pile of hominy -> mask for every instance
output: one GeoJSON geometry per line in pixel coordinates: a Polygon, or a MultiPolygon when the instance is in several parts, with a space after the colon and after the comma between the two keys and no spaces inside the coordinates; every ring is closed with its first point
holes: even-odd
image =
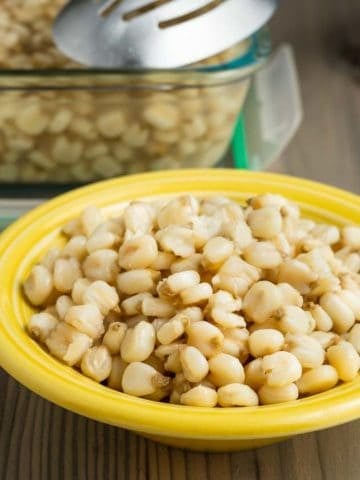
{"type": "Polygon", "coordinates": [[[118,217],[106,219],[96,207],[88,207],[79,218],[69,222],[62,230],[69,239],[64,247],[51,249],[32,270],[23,286],[28,301],[42,310],[32,316],[28,325],[29,333],[44,345],[51,354],[95,380],[125,393],[149,399],[194,406],[250,406],[283,402],[331,389],[341,381],[351,381],[357,376],[360,365],[360,288],[360,226],[338,227],[301,218],[298,206],[278,195],[265,194],[249,199],[245,208],[225,197],[219,196],[200,199],[187,195],[151,202],[132,201],[118,217]]]}

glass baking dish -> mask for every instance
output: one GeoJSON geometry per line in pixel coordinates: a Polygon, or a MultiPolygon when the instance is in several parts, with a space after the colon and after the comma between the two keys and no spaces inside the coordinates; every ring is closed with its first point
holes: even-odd
{"type": "MultiPolygon", "coordinates": [[[[0,188],[10,185],[74,185],[130,173],[163,169],[213,166],[223,159],[231,140],[236,121],[243,106],[252,76],[266,61],[270,53],[270,42],[265,28],[243,43],[203,64],[175,70],[132,71],[118,70],[91,70],[64,63],[63,68],[48,68],[49,61],[38,52],[34,62],[36,68],[30,68],[26,61],[25,46],[12,63],[18,68],[3,68],[4,51],[0,49],[0,188]],[[23,58],[25,68],[18,69],[23,58]]],[[[40,0],[44,6],[48,0],[40,0]]]]}

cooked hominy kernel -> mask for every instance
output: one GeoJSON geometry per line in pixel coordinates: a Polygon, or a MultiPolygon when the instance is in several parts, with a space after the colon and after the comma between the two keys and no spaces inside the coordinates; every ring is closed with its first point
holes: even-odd
{"type": "Polygon", "coordinates": [[[355,250],[360,250],[360,227],[351,226],[347,226],[342,229],[341,234],[341,240],[343,245],[351,248],[355,250]]]}
{"type": "Polygon", "coordinates": [[[71,294],[72,299],[74,303],[79,305],[84,303],[83,300],[83,295],[85,291],[91,283],[88,279],[84,278],[79,278],[81,279],[78,279],[74,282],[71,294]]]}
{"type": "Polygon", "coordinates": [[[24,292],[28,300],[35,306],[39,306],[43,304],[49,296],[52,291],[53,287],[53,279],[49,270],[45,267],[41,265],[36,265],[32,270],[29,276],[25,281],[23,285],[24,292]]]}
{"type": "Polygon", "coordinates": [[[263,385],[257,392],[260,400],[260,404],[264,405],[280,403],[286,402],[297,399],[299,394],[298,387],[293,383],[283,386],[279,387],[275,387],[267,385],[263,385]]]}
{"type": "Polygon", "coordinates": [[[217,403],[217,393],[214,389],[201,385],[195,387],[184,393],[180,397],[180,403],[184,405],[190,406],[207,407],[214,407],[217,403]]]}
{"type": "Polygon", "coordinates": [[[72,298],[66,295],[63,295],[57,298],[55,306],[57,314],[60,320],[64,320],[65,317],[69,309],[69,308],[73,306],[73,303],[72,298]]]}
{"type": "Polygon", "coordinates": [[[205,378],[209,370],[209,366],[207,361],[204,355],[197,348],[190,346],[185,346],[179,350],[179,357],[181,365],[185,378],[190,382],[195,383],[199,382],[205,378]]]}
{"type": "Polygon", "coordinates": [[[156,260],[158,252],[157,244],[152,235],[143,235],[131,239],[124,242],[120,248],[119,253],[119,265],[126,270],[143,269],[148,267],[156,260]]]}
{"type": "Polygon", "coordinates": [[[294,334],[288,333],[285,338],[286,344],[286,350],[293,354],[298,359],[300,363],[303,368],[315,368],[319,366],[324,362],[325,358],[325,351],[317,340],[307,335],[299,333],[294,334]]]}
{"type": "Polygon", "coordinates": [[[107,385],[111,388],[117,390],[122,391],[122,380],[124,372],[128,364],[123,361],[121,357],[117,355],[112,357],[111,371],[107,379],[107,385]]]}
{"type": "Polygon", "coordinates": [[[103,321],[103,316],[97,306],[93,304],[88,304],[86,305],[78,305],[70,307],[67,312],[65,316],[65,322],[75,328],[79,331],[86,334],[90,337],[94,339],[100,338],[104,332],[103,321]]]}
{"type": "Polygon", "coordinates": [[[201,304],[207,301],[213,292],[212,287],[209,283],[204,282],[197,285],[183,289],[180,293],[180,297],[184,305],[194,305],[201,304]]]}
{"type": "Polygon", "coordinates": [[[188,336],[188,344],[197,348],[208,358],[220,352],[222,348],[224,337],[220,329],[209,323],[205,321],[198,321],[187,326],[186,332],[188,336]]]}
{"type": "Polygon", "coordinates": [[[266,378],[266,384],[272,387],[280,387],[285,386],[299,379],[302,373],[302,367],[296,356],[285,351],[279,351],[269,355],[264,356],[262,363],[263,372],[266,378]]]}
{"type": "MultiPolygon", "coordinates": [[[[33,269],[23,288],[31,303],[44,307],[29,320],[27,329],[32,336],[45,344],[51,354],[99,382],[106,380],[108,387],[150,400],[197,406],[244,406],[277,403],[324,391],[343,381],[352,381],[360,367],[360,327],[354,322],[360,319],[360,276],[355,256],[360,256],[359,249],[355,249],[357,230],[339,230],[335,227],[302,219],[298,208],[280,196],[264,195],[250,200],[251,207],[244,208],[226,198],[199,200],[189,194],[169,200],[162,199],[151,202],[132,201],[116,218],[106,219],[97,207],[87,208],[78,220],[70,221],[62,230],[69,239],[63,249],[53,248],[33,269]]],[[[83,113],[77,113],[68,128],[73,133],[84,136],[80,147],[87,150],[83,141],[93,141],[83,113]]],[[[161,141],[146,130],[152,142],[170,142],[175,133],[169,128],[161,141]]],[[[101,156],[113,156],[113,150],[103,143],[101,156]]],[[[77,141],[64,139],[66,149],[77,141]]],[[[19,141],[27,143],[27,135],[19,141]]]]}
{"type": "Polygon", "coordinates": [[[305,372],[302,376],[296,383],[300,394],[313,394],[320,393],[324,391],[328,390],[333,387],[338,383],[338,377],[337,370],[333,366],[329,365],[322,365],[305,372]]]}
{"type": "Polygon", "coordinates": [[[266,239],[270,239],[276,236],[281,232],[282,224],[282,219],[281,215],[279,211],[276,207],[269,206],[260,208],[251,212],[247,219],[248,225],[249,225],[254,236],[260,238],[266,239]]]}
{"type": "Polygon", "coordinates": [[[156,338],[154,327],[149,322],[141,321],[133,328],[127,330],[121,344],[120,353],[123,360],[129,363],[134,362],[141,362],[145,360],[150,356],[154,349],[156,338]]]}
{"type": "Polygon", "coordinates": [[[101,249],[91,253],[87,256],[82,265],[83,271],[86,277],[92,281],[99,280],[112,284],[114,283],[119,270],[117,265],[118,261],[118,254],[114,251],[110,249],[101,249]]]}
{"type": "Polygon", "coordinates": [[[87,287],[83,293],[82,298],[84,303],[94,304],[98,307],[100,311],[103,315],[107,315],[110,311],[118,306],[119,301],[119,297],[114,287],[112,287],[102,280],[99,280],[94,282],[87,287]]]}
{"type": "Polygon", "coordinates": [[[57,325],[59,321],[55,316],[48,313],[43,312],[32,315],[27,326],[27,328],[33,338],[37,339],[43,342],[47,339],[51,332],[57,325]]]}
{"type": "Polygon", "coordinates": [[[120,322],[115,322],[110,324],[102,340],[103,345],[107,347],[111,355],[118,355],[120,351],[120,347],[125,335],[127,328],[127,324],[120,322]]]}
{"type": "Polygon", "coordinates": [[[342,341],[336,345],[331,346],[327,349],[326,353],[326,357],[330,365],[332,365],[337,371],[340,380],[345,381],[350,381],[354,379],[357,375],[360,367],[360,357],[352,343],[346,341],[342,341]]]}
{"type": "Polygon", "coordinates": [[[135,294],[153,290],[155,283],[156,278],[158,277],[157,272],[145,269],[136,269],[125,272],[118,274],[116,284],[119,292],[129,295],[133,295],[135,294]]]}
{"type": "Polygon", "coordinates": [[[244,250],[243,255],[245,260],[250,264],[256,267],[264,269],[271,269],[275,268],[280,265],[282,261],[282,257],[276,248],[271,242],[253,242],[244,250]]]}
{"type": "Polygon", "coordinates": [[[85,353],[88,351],[92,344],[92,339],[87,335],[78,331],[77,329],[63,322],[59,322],[53,330],[51,330],[50,335],[46,338],[45,343],[51,354],[60,359],[69,365],[72,366],[78,363],[85,353]]]}
{"type": "Polygon", "coordinates": [[[231,383],[233,384],[228,384],[219,388],[217,392],[218,398],[218,404],[223,407],[248,406],[246,407],[259,405],[259,400],[257,394],[252,388],[247,385],[236,383],[231,383]]]}
{"type": "Polygon", "coordinates": [[[333,322],[333,328],[335,332],[340,334],[348,331],[352,326],[355,322],[355,315],[351,309],[345,301],[338,295],[334,293],[329,293],[324,294],[320,299],[320,304],[321,306],[331,318],[333,322]]]}
{"type": "Polygon", "coordinates": [[[283,305],[294,305],[300,307],[304,306],[303,305],[303,298],[299,292],[293,287],[290,284],[286,283],[279,283],[277,286],[278,288],[281,292],[283,301],[282,302],[283,305]]]}
{"type": "Polygon", "coordinates": [[[259,281],[252,286],[245,295],[243,302],[243,310],[247,317],[251,320],[258,323],[262,323],[272,316],[279,308],[282,303],[282,295],[280,290],[273,283],[266,281],[259,281]]]}
{"type": "Polygon", "coordinates": [[[94,346],[87,351],[82,358],[81,363],[81,371],[87,376],[93,379],[98,382],[101,382],[108,378],[111,372],[112,366],[112,359],[110,354],[108,350],[105,346],[94,346]]]}
{"type": "Polygon", "coordinates": [[[122,387],[124,392],[128,394],[141,397],[155,393],[159,389],[166,388],[170,382],[170,378],[164,376],[151,366],[141,362],[131,362],[126,368],[123,374],[122,381],[122,387]]]}
{"type": "Polygon", "coordinates": [[[275,352],[281,350],[284,345],[284,337],[282,333],[277,330],[273,329],[259,329],[250,334],[249,339],[249,348],[250,352],[253,357],[261,357],[275,352]]]}
{"type": "Polygon", "coordinates": [[[209,379],[214,385],[218,387],[233,383],[243,383],[245,378],[244,369],[241,363],[238,359],[231,355],[224,353],[220,353],[211,357],[208,362],[210,374],[209,379]]]}

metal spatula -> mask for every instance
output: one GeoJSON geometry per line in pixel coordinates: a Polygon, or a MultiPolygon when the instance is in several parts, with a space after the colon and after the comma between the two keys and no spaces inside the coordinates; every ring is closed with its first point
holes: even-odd
{"type": "Polygon", "coordinates": [[[194,63],[223,51],[248,37],[267,22],[276,8],[278,0],[70,0],[56,19],[53,29],[54,38],[58,48],[71,58],[83,64],[96,67],[139,68],[175,68],[194,63]]]}

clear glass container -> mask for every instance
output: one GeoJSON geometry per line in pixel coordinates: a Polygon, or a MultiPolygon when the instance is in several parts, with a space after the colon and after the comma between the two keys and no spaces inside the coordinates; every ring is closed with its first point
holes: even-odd
{"type": "MultiPolygon", "coordinates": [[[[0,48],[0,184],[56,184],[69,185],[83,183],[130,173],[163,169],[213,166],[223,158],[229,146],[236,121],[241,110],[253,75],[265,62],[271,50],[265,29],[230,50],[201,64],[176,70],[141,70],[136,71],[114,70],[88,70],[65,61],[51,45],[50,27],[51,20],[62,0],[49,7],[49,0],[27,0],[27,4],[37,4],[34,13],[36,22],[44,29],[47,46],[39,45],[39,50],[28,55],[24,44],[31,25],[30,13],[21,16],[21,9],[16,10],[19,20],[14,29],[17,34],[17,44],[5,24],[15,19],[2,17],[7,8],[0,13],[0,25],[5,25],[3,32],[3,44],[0,48]],[[50,10],[45,20],[38,15],[44,16],[45,6],[50,10]],[[13,55],[7,64],[6,55],[13,55]]],[[[21,3],[17,0],[9,7],[11,0],[4,0],[9,9],[21,3]]],[[[30,32],[34,43],[34,32],[30,32]]]]}

